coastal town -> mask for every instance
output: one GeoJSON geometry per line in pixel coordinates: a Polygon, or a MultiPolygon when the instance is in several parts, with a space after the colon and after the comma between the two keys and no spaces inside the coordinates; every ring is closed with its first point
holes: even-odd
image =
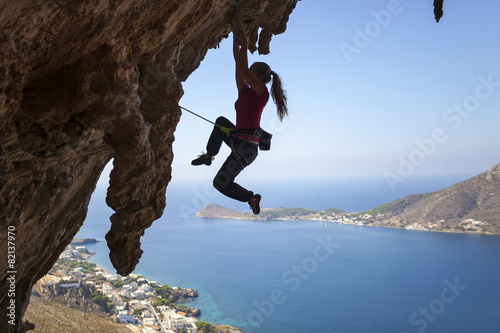
{"type": "MultiPolygon", "coordinates": [[[[387,227],[395,227],[409,230],[430,231],[470,232],[483,232],[483,227],[490,225],[485,222],[472,219],[466,219],[461,222],[455,227],[447,226],[446,220],[442,220],[430,222],[426,221],[410,223],[401,221],[393,222],[385,218],[385,214],[382,213],[374,215],[369,214],[349,213],[338,214],[334,213],[327,213],[327,211],[320,211],[307,219],[352,225],[387,227]]],[[[304,219],[303,217],[299,219],[304,219]]]]}
{"type": "Polygon", "coordinates": [[[399,221],[395,222],[385,218],[385,214],[381,213],[376,215],[366,214],[348,214],[350,213],[339,216],[329,215],[312,218],[314,220],[326,221],[331,222],[346,224],[367,226],[394,227],[410,230],[429,231],[439,231],[462,232],[482,232],[484,227],[489,225],[488,223],[471,219],[466,219],[461,222],[455,227],[448,226],[445,219],[431,222],[425,221],[411,223],[399,221]]]}
{"type": "Polygon", "coordinates": [[[360,213],[353,213],[347,212],[334,208],[323,210],[312,210],[304,208],[263,208],[258,216],[248,213],[244,213],[212,203],[207,205],[201,210],[196,213],[196,217],[209,219],[218,218],[238,219],[256,221],[293,221],[306,220],[319,221],[325,223],[338,223],[348,225],[383,227],[423,231],[434,231],[449,232],[492,233],[486,229],[492,225],[490,223],[470,218],[464,219],[457,223],[452,223],[446,219],[432,220],[416,219],[416,221],[410,221],[398,217],[390,216],[381,209],[374,209],[360,213]]]}
{"type": "MultiPolygon", "coordinates": [[[[60,256],[57,262],[46,276],[39,281],[40,289],[44,295],[55,297],[59,295],[65,295],[67,300],[71,290],[77,290],[80,295],[85,295],[86,290],[93,302],[101,305],[104,311],[118,323],[122,323],[125,331],[144,333],[158,332],[167,333],[185,333],[212,332],[215,327],[210,323],[198,321],[196,317],[201,314],[199,309],[177,304],[176,302],[182,303],[198,296],[197,292],[191,289],[183,289],[179,287],[173,287],[150,280],[139,274],[131,274],[126,277],[108,273],[98,266],[86,260],[95,253],[87,250],[85,246],[71,243],[60,256]]],[[[239,330],[224,326],[224,331],[236,332],[239,330]]],[[[84,303],[81,300],[75,303],[84,303]]]]}

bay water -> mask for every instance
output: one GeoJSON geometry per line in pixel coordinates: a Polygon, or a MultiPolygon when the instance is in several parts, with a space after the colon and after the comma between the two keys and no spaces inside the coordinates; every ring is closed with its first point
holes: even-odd
{"type": "MultiPolygon", "coordinates": [[[[316,221],[271,221],[261,222],[237,220],[195,218],[195,212],[212,202],[243,211],[248,211],[247,205],[225,198],[213,189],[210,182],[174,182],[167,189],[167,205],[164,215],[147,230],[141,241],[144,252],[135,272],[160,283],[199,290],[199,298],[187,304],[202,309],[200,320],[237,326],[248,332],[272,333],[319,332],[384,332],[465,332],[500,333],[500,236],[429,232],[346,225],[316,221]]],[[[442,189],[468,177],[432,177],[410,180],[393,192],[381,179],[267,181],[253,184],[263,196],[262,206],[267,207],[303,207],[311,209],[337,208],[352,212],[366,210],[413,193],[423,193],[442,189]]],[[[103,240],[110,226],[109,217],[113,212],[105,205],[105,189],[99,187],[93,195],[86,221],[77,236],[103,240]]],[[[97,253],[91,261],[114,273],[105,241],[86,246],[97,253]]]]}

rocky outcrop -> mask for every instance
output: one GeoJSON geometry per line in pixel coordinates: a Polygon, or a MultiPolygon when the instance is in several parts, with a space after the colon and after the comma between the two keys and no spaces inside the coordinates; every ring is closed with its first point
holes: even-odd
{"type": "Polygon", "coordinates": [[[188,288],[189,289],[184,289],[172,290],[171,294],[175,297],[180,298],[187,300],[190,298],[194,298],[198,297],[198,292],[192,289],[188,288]]]}
{"type": "Polygon", "coordinates": [[[107,302],[104,300],[95,300],[91,297],[96,288],[85,283],[76,282],[74,283],[69,283],[65,284],[59,283],[41,283],[40,290],[42,294],[41,297],[52,300],[53,302],[58,303],[67,307],[81,310],[92,313],[96,311],[103,312],[108,312],[107,307],[107,302]]]}
{"type": "Polygon", "coordinates": [[[219,333],[244,333],[244,331],[236,327],[227,325],[217,324],[214,329],[214,332],[219,333]]]}
{"type": "Polygon", "coordinates": [[[5,259],[0,263],[0,305],[4,310],[12,301],[15,305],[15,325],[10,325],[4,315],[0,320],[1,331],[12,332],[25,331],[28,327],[21,320],[28,303],[33,283],[46,273],[83,224],[92,192],[105,165],[113,161],[106,203],[116,211],[111,218],[112,226],[106,237],[111,253],[111,260],[118,273],[125,275],[132,271],[141,257],[140,239],[146,228],[162,215],[165,205],[165,191],[171,177],[172,147],[176,125],[181,115],[178,102],[182,95],[182,83],[198,67],[208,49],[213,48],[230,33],[230,20],[238,21],[244,29],[251,32],[254,49],[267,54],[272,35],[284,32],[289,15],[298,0],[255,1],[221,0],[176,1],[140,0],[111,1],[107,0],[24,0],[14,1],[0,0],[0,156],[0,242],[7,245],[8,236],[15,248],[11,267],[5,259]],[[15,277],[15,284],[3,283],[11,275],[15,277]],[[15,290],[15,296],[10,296],[9,290],[15,290]]]}
{"type": "Polygon", "coordinates": [[[439,21],[443,15],[443,4],[444,0],[434,0],[434,13],[436,22],[440,22],[439,21]]]}
{"type": "Polygon", "coordinates": [[[94,244],[98,242],[96,239],[90,238],[86,238],[80,239],[74,238],[71,242],[72,245],[77,245],[79,246],[89,244],[94,244]]]}
{"type": "Polygon", "coordinates": [[[252,214],[246,214],[214,203],[210,203],[201,210],[196,213],[196,217],[211,219],[229,218],[230,219],[251,219],[255,216],[252,214]]]}

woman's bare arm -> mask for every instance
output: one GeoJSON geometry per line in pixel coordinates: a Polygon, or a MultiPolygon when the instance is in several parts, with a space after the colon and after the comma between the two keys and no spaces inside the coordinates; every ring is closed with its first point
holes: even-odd
{"type": "MultiPolygon", "coordinates": [[[[244,32],[239,29],[234,29],[233,32],[234,36],[240,41],[242,47],[239,47],[235,41],[233,50],[235,58],[236,64],[236,76],[240,75],[247,84],[259,95],[263,93],[265,89],[265,84],[249,69],[248,62],[248,44],[247,37],[244,32]],[[236,48],[238,49],[236,53],[236,48]]],[[[238,83],[238,77],[237,80],[238,83]]]]}
{"type": "Polygon", "coordinates": [[[238,41],[236,35],[233,34],[233,54],[235,61],[236,66],[235,67],[235,75],[236,83],[238,91],[239,92],[245,83],[245,81],[239,70],[238,65],[238,58],[240,50],[240,46],[238,45],[238,41]]]}

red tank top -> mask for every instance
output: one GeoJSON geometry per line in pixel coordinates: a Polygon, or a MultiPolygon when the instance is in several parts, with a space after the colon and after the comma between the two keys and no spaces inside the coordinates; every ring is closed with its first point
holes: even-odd
{"type": "Polygon", "coordinates": [[[249,85],[245,85],[240,89],[237,101],[235,102],[236,116],[236,124],[235,129],[251,128],[260,127],[260,121],[263,110],[269,99],[269,93],[266,86],[263,93],[259,96],[249,85]]]}

